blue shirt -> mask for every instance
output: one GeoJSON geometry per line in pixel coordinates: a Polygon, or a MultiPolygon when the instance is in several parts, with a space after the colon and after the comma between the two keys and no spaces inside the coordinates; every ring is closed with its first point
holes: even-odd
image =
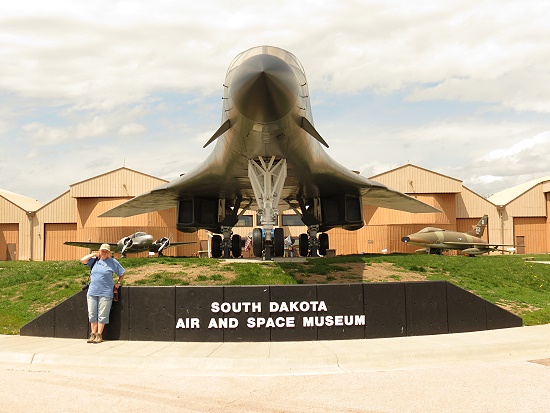
{"type": "Polygon", "coordinates": [[[89,258],[87,265],[92,268],[90,278],[90,285],[87,294],[89,296],[113,297],[113,289],[114,285],[113,274],[116,274],[121,277],[125,272],[125,270],[115,258],[107,258],[105,261],[97,258],[89,258]],[[97,259],[97,262],[94,264],[97,259]]]}

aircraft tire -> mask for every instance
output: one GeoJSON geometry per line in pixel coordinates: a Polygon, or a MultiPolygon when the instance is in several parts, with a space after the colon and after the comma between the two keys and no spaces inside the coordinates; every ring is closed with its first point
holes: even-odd
{"type": "Polygon", "coordinates": [[[284,232],[283,228],[275,228],[274,231],[274,253],[275,257],[283,257],[284,255],[284,232]]]}
{"type": "Polygon", "coordinates": [[[262,232],[261,228],[254,228],[252,232],[252,245],[253,255],[256,257],[260,257],[262,256],[263,248],[263,239],[262,232]]]}
{"type": "Polygon", "coordinates": [[[299,252],[300,256],[304,257],[308,256],[309,252],[309,244],[308,235],[306,234],[300,234],[299,239],[299,252]]]}
{"type": "Polygon", "coordinates": [[[326,256],[327,252],[329,248],[329,238],[328,234],[322,232],[319,236],[319,254],[322,256],[326,256]]]}
{"type": "Polygon", "coordinates": [[[231,250],[233,258],[239,258],[242,254],[241,240],[241,236],[238,234],[234,234],[231,239],[232,246],[232,250],[231,250]]]}
{"type": "Polygon", "coordinates": [[[215,235],[212,237],[211,246],[211,253],[212,257],[216,258],[220,258],[222,255],[221,240],[221,236],[219,235],[215,235]]]}

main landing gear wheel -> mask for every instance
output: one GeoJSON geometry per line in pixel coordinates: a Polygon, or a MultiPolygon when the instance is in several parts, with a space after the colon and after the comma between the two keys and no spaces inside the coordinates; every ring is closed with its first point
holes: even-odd
{"type": "Polygon", "coordinates": [[[274,231],[274,238],[273,242],[274,248],[274,256],[276,257],[280,257],[284,256],[284,230],[281,228],[275,228],[274,231]]]}
{"type": "Polygon", "coordinates": [[[309,253],[309,239],[307,234],[300,234],[299,239],[299,252],[300,256],[305,257],[307,257],[309,253]]]}
{"type": "Polygon", "coordinates": [[[263,245],[263,239],[262,232],[261,228],[254,228],[252,234],[252,245],[253,255],[256,257],[262,257],[263,245]]]}
{"type": "Polygon", "coordinates": [[[233,257],[235,258],[239,258],[242,254],[241,239],[240,235],[236,234],[234,234],[231,239],[232,247],[231,252],[233,257]]]}
{"type": "Polygon", "coordinates": [[[222,255],[221,240],[221,236],[219,235],[214,235],[213,237],[212,235],[211,246],[211,253],[212,257],[216,258],[220,258],[222,255]]]}
{"type": "Polygon", "coordinates": [[[327,252],[329,248],[329,239],[328,234],[324,233],[323,233],[319,235],[319,254],[322,256],[326,256],[327,252]]]}

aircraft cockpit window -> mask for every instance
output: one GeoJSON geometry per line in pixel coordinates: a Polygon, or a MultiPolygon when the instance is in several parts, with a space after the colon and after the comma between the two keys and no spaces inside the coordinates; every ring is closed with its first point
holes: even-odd
{"type": "Polygon", "coordinates": [[[132,238],[136,238],[142,236],[147,234],[143,232],[136,232],[132,237],[132,238]]]}
{"type": "Polygon", "coordinates": [[[421,233],[428,233],[442,231],[446,231],[443,229],[431,227],[427,227],[418,232],[421,233]]]}

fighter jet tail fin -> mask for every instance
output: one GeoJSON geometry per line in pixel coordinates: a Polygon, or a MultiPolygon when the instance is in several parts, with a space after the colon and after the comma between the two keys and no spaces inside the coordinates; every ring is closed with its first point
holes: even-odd
{"type": "Polygon", "coordinates": [[[479,221],[476,226],[473,230],[467,232],[468,235],[470,235],[478,237],[482,237],[486,228],[488,220],[488,216],[484,215],[479,221]]]}

